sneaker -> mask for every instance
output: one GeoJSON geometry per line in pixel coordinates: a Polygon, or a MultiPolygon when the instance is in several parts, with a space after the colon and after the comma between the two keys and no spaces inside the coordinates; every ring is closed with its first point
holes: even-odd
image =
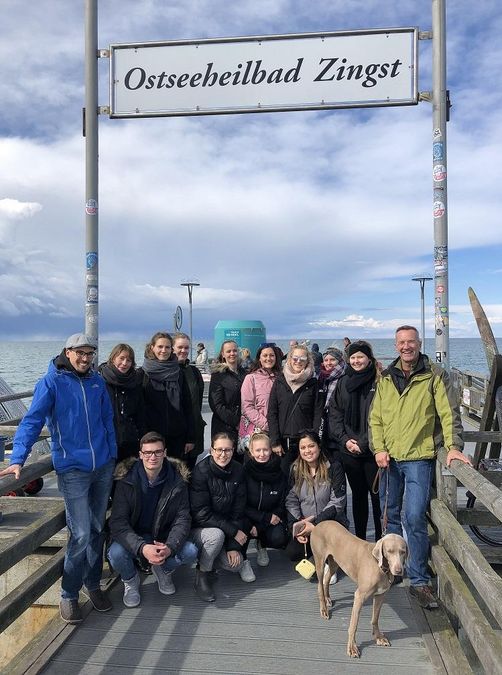
{"type": "Polygon", "coordinates": [[[250,563],[249,560],[244,560],[239,572],[240,577],[242,581],[248,583],[255,582],[256,578],[250,563]]]}
{"type": "MultiPolygon", "coordinates": [[[[337,583],[338,579],[337,572],[335,572],[330,578],[329,585],[333,585],[337,583]]],[[[328,573],[329,574],[330,568],[329,570],[329,565],[325,564],[324,571],[324,579],[328,573]]]]}
{"type": "Polygon", "coordinates": [[[410,586],[409,591],[411,596],[415,597],[422,608],[427,609],[434,609],[438,608],[438,601],[432,590],[430,586],[426,585],[420,586],[410,586]]]}
{"type": "Polygon", "coordinates": [[[60,614],[62,619],[66,622],[70,624],[77,624],[83,621],[83,617],[77,599],[71,599],[61,598],[59,608],[60,606],[60,614]]]}
{"type": "Polygon", "coordinates": [[[152,565],[152,571],[157,581],[159,590],[161,594],[168,595],[172,595],[177,591],[172,580],[172,572],[166,572],[163,570],[161,565],[152,565]]]}
{"type": "Polygon", "coordinates": [[[258,566],[264,567],[268,566],[270,561],[268,553],[266,547],[263,547],[260,541],[257,541],[257,555],[256,559],[258,566]]]}
{"type": "Polygon", "coordinates": [[[139,575],[136,573],[135,577],[129,580],[123,580],[124,588],[123,602],[126,607],[131,608],[136,607],[140,604],[140,600],[141,600],[139,591],[140,579],[139,575]]]}
{"type": "Polygon", "coordinates": [[[111,602],[101,589],[92,590],[84,589],[85,594],[87,595],[91,602],[95,610],[102,612],[106,612],[112,610],[112,604],[111,602]]]}

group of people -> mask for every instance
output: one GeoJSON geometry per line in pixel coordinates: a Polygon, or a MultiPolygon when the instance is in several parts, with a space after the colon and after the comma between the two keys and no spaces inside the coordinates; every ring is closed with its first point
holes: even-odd
{"type": "Polygon", "coordinates": [[[202,601],[215,601],[214,581],[218,569],[237,572],[245,583],[256,579],[246,553],[251,539],[256,539],[258,566],[269,564],[267,548],[285,549],[291,561],[310,556],[309,535],[317,523],[331,518],[349,527],[346,512],[346,479],[351,487],[355,534],[365,540],[371,502],[376,540],[382,535],[381,512],[386,510],[387,532],[401,534],[403,522],[408,541],[410,590],[425,608],[437,606],[430,585],[426,515],[436,451],[441,443],[448,449],[448,464],[454,459],[469,462],[462,452],[461,422],[446,372],[421,353],[418,330],[404,325],[396,330],[397,359],[382,372],[369,343],[361,340],[347,344],[344,352],[334,346],[325,350],[316,375],[312,351],[293,341],[283,365],[281,350],[273,343],[262,343],[248,372],[242,367],[238,345],[229,339],[221,345],[209,384],[209,405],[212,411],[210,452],[200,460],[204,447],[204,422],[201,414],[203,383],[200,371],[188,362],[189,340],[185,334],[156,333],[147,345],[142,366],[136,369],[134,350],[127,344],[118,344],[96,372],[91,366],[97,347],[95,340],[83,334],[72,335],[35,388],[33,400],[16,433],[9,467],[0,472],[19,474],[45,421],[50,431],[54,467],[65,503],[69,540],[64,564],[60,609],[63,620],[77,624],[82,618],[77,598],[82,586],[98,612],[111,610],[111,602],[100,589],[105,517],[114,478],[108,559],[124,583],[124,604],[130,608],[140,604],[140,569],[154,574],[161,594],[175,593],[172,571],[182,564],[196,564],[195,589],[202,601]],[[385,476],[377,496],[372,489],[379,467],[385,476]]]}

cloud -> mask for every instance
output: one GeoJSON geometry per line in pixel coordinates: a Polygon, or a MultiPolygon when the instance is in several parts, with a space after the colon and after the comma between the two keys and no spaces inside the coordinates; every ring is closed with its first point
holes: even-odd
{"type": "Polygon", "coordinates": [[[349,315],[340,320],[321,320],[310,322],[310,325],[317,326],[321,328],[367,328],[371,329],[378,328],[383,328],[385,324],[383,322],[370,317],[365,317],[362,315],[349,315]]]}
{"type": "Polygon", "coordinates": [[[0,200],[0,217],[4,216],[10,219],[20,219],[30,217],[42,209],[42,205],[35,202],[21,202],[15,199],[5,198],[0,200]]]}

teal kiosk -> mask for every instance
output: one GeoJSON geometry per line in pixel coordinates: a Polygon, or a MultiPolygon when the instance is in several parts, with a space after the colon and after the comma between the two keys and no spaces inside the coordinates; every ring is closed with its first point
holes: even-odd
{"type": "Polygon", "coordinates": [[[260,344],[266,341],[266,330],[262,321],[252,320],[220,320],[216,325],[214,331],[214,343],[215,355],[218,355],[222,343],[227,340],[234,340],[240,348],[245,347],[249,349],[253,360],[260,344]]]}

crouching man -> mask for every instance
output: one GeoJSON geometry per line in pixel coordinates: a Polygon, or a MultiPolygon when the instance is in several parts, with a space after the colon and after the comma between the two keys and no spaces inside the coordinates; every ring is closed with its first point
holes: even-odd
{"type": "Polygon", "coordinates": [[[139,459],[129,458],[117,466],[116,475],[117,479],[110,521],[112,543],[108,551],[108,558],[113,568],[119,573],[124,584],[123,601],[127,608],[140,605],[140,578],[134,562],[138,559],[143,563],[148,562],[157,581],[160,593],[167,595],[174,594],[176,589],[172,580],[172,571],[183,564],[191,564],[197,559],[197,547],[187,539],[191,524],[188,490],[188,471],[184,464],[173,458],[167,459],[163,437],[156,432],[150,432],[141,437],[139,459]]]}

